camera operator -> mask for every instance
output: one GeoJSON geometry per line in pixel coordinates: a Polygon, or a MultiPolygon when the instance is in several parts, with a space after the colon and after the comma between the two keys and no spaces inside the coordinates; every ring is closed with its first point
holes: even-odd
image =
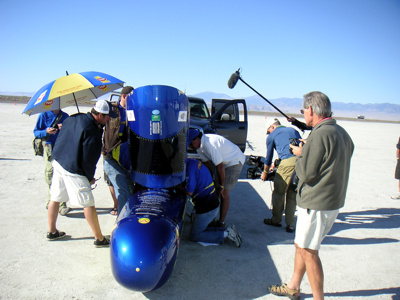
{"type": "Polygon", "coordinates": [[[274,190],[272,194],[272,218],[268,219],[264,219],[264,224],[280,227],[284,208],[285,208],[285,215],[286,231],[290,233],[294,231],[294,215],[296,207],[296,192],[289,187],[293,173],[294,173],[296,157],[291,153],[289,145],[291,139],[300,139],[299,133],[293,128],[282,126],[278,119],[272,119],[267,121],[267,134],[268,136],[266,141],[267,147],[267,153],[264,166],[264,170],[261,176],[261,180],[265,181],[269,170],[274,168],[275,166],[271,165],[273,156],[274,148],[277,151],[280,162],[274,178],[274,190]]]}

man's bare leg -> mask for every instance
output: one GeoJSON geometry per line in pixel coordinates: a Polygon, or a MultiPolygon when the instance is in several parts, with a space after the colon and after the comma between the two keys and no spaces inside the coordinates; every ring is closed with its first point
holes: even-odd
{"type": "Polygon", "coordinates": [[[118,199],[116,198],[114,186],[109,186],[110,192],[113,200],[114,206],[113,208],[116,209],[118,209],[118,199]]]}
{"type": "Polygon", "coordinates": [[[221,199],[220,217],[220,222],[225,222],[225,219],[229,208],[230,202],[229,191],[231,190],[226,190],[224,189],[222,193],[223,197],[223,199],[221,199]]]}
{"type": "Polygon", "coordinates": [[[56,227],[56,223],[58,215],[59,208],[60,202],[50,201],[48,205],[48,219],[49,231],[50,233],[54,233],[57,231],[56,227]]]}
{"type": "Polygon", "coordinates": [[[303,278],[306,271],[306,266],[300,251],[301,251],[297,244],[295,244],[296,250],[295,254],[294,267],[294,271],[291,280],[287,286],[291,289],[299,290],[300,288],[301,282],[303,278]]]}
{"type": "Polygon", "coordinates": [[[324,299],[323,286],[324,277],[322,265],[318,254],[318,250],[314,250],[306,248],[299,248],[300,253],[303,260],[305,264],[307,275],[312,291],[314,300],[319,300],[324,299]]]}
{"type": "Polygon", "coordinates": [[[102,241],[104,238],[101,231],[98,219],[97,212],[94,206],[89,206],[91,207],[84,207],[84,213],[85,217],[91,228],[96,239],[100,241],[102,241]]]}

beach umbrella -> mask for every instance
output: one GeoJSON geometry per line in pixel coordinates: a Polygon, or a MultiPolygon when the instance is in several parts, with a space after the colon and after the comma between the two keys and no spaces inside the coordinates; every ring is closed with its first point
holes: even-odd
{"type": "Polygon", "coordinates": [[[37,91],[35,95],[30,100],[24,110],[23,113],[30,115],[52,110],[58,110],[75,104],[79,113],[78,103],[82,103],[99,97],[110,92],[123,87],[124,82],[110,75],[100,72],[90,71],[86,72],[76,73],[69,75],[61,77],[47,84],[37,91]]]}

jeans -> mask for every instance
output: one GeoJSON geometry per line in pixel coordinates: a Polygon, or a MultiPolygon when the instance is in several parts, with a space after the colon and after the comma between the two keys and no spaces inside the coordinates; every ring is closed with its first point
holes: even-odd
{"type": "Polygon", "coordinates": [[[212,221],[219,215],[219,206],[213,210],[206,213],[200,214],[196,214],[191,230],[190,235],[190,240],[197,242],[214,243],[223,244],[225,228],[215,227],[207,227],[210,223],[212,221]]]}
{"type": "Polygon", "coordinates": [[[104,171],[108,177],[114,187],[115,195],[118,200],[118,214],[119,214],[133,191],[133,183],[127,171],[119,165],[117,161],[112,158],[104,159],[104,165],[103,163],[104,171]]]}

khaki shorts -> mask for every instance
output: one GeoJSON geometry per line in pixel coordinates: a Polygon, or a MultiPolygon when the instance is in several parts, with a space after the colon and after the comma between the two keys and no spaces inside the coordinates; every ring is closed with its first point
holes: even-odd
{"type": "Polygon", "coordinates": [[[50,197],[51,201],[60,202],[67,202],[69,201],[71,205],[81,207],[89,207],[94,206],[94,198],[91,190],[91,186],[89,180],[84,176],[76,174],[71,173],[65,170],[57,161],[53,160],[52,162],[53,168],[53,174],[52,183],[50,189],[50,197]]]}
{"type": "MultiPolygon", "coordinates": [[[[237,182],[239,178],[243,166],[240,161],[238,164],[225,168],[225,179],[224,188],[225,190],[229,190],[233,188],[237,182]]],[[[220,187],[219,180],[218,172],[215,172],[215,183],[216,187],[220,187]]]]}
{"type": "Polygon", "coordinates": [[[321,243],[324,238],[330,231],[334,223],[339,212],[339,209],[335,210],[325,210],[325,211],[306,209],[297,207],[297,219],[295,237],[295,243],[301,248],[306,248],[314,250],[319,250],[321,243]]]}

